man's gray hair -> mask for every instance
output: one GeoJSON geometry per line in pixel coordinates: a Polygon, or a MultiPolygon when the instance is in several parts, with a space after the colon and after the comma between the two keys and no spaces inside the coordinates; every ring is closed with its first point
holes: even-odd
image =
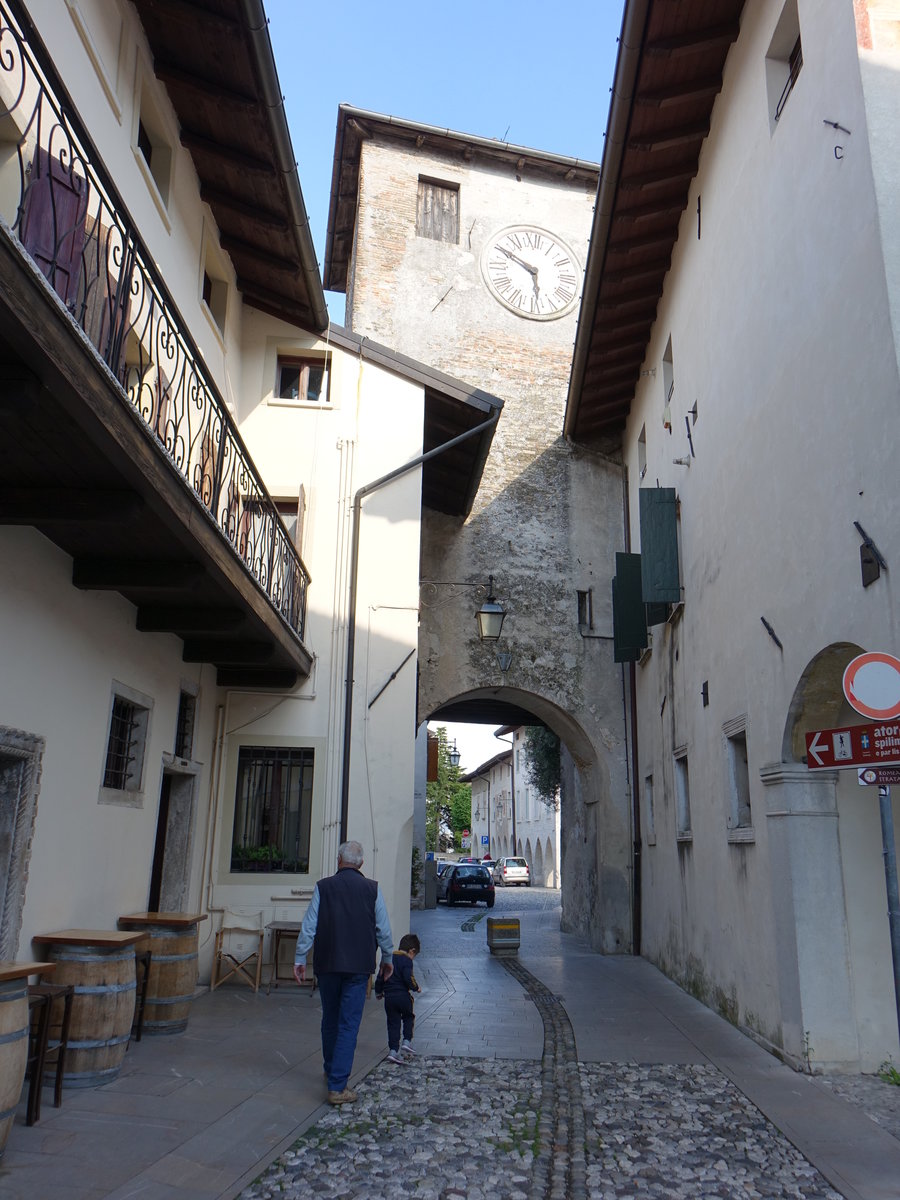
{"type": "Polygon", "coordinates": [[[364,854],[362,845],[357,841],[351,840],[343,843],[339,846],[338,853],[338,861],[347,866],[359,868],[364,860],[364,854]]]}

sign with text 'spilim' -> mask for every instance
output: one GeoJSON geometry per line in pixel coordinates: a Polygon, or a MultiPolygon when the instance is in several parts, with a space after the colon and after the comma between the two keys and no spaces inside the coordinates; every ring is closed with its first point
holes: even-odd
{"type": "Polygon", "coordinates": [[[883,766],[900,764],[900,722],[852,726],[808,732],[806,736],[807,765],[810,770],[857,768],[863,766],[883,766]]]}

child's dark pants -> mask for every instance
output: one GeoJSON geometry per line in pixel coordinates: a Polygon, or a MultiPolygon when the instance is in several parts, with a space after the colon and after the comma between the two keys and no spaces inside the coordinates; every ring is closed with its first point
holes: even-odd
{"type": "Polygon", "coordinates": [[[412,1041],[414,1022],[413,1000],[410,993],[386,993],[384,1000],[389,1048],[397,1051],[400,1045],[401,1027],[404,1039],[412,1041]]]}

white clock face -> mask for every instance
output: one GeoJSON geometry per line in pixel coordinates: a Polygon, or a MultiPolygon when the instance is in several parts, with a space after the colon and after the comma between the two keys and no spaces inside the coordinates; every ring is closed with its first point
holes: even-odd
{"type": "Polygon", "coordinates": [[[500,303],[519,316],[537,320],[551,320],[563,316],[575,306],[581,277],[581,268],[569,247],[555,235],[537,226],[518,225],[505,228],[492,236],[482,254],[482,273],[491,292],[500,303]]]}

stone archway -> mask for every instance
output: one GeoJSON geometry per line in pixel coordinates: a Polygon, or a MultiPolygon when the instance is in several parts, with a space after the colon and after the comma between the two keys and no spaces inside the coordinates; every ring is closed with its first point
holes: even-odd
{"type": "Polygon", "coordinates": [[[880,854],[877,802],[869,802],[853,771],[810,771],[805,764],[805,736],[808,732],[866,723],[843,698],[842,678],[845,667],[863,649],[854,643],[842,642],[826,646],[809,661],[799,678],[788,707],[782,735],[782,761],[762,768],[761,776],[767,790],[767,826],[773,889],[783,1048],[787,1056],[801,1063],[806,1056],[827,1069],[875,1071],[890,1045],[898,1043],[890,964],[890,939],[880,854]]]}
{"type": "Polygon", "coordinates": [[[531,877],[532,875],[532,883],[538,886],[545,886],[543,854],[540,841],[538,840],[534,851],[531,877]]]}
{"type": "MultiPolygon", "coordinates": [[[[589,732],[582,723],[548,697],[506,684],[443,697],[433,705],[427,719],[439,720],[451,709],[455,721],[465,721],[467,704],[477,713],[487,703],[531,714],[558,735],[562,745],[560,861],[562,912],[561,927],[588,940],[593,949],[605,953],[630,953],[632,949],[632,848],[631,815],[627,798],[624,745],[609,728],[599,723],[589,732]]],[[[521,848],[511,846],[506,853],[519,855],[521,848]]]]}

